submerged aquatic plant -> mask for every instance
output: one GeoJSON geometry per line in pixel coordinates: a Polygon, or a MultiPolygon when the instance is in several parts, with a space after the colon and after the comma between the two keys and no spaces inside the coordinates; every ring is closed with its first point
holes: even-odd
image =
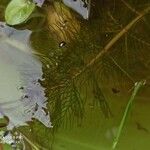
{"type": "MultiPolygon", "coordinates": [[[[28,134],[30,139],[38,143],[47,149],[51,149],[50,141],[53,145],[53,138],[46,133],[51,133],[55,134],[57,129],[63,126],[68,128],[68,125],[81,126],[84,119],[88,118],[89,106],[94,109],[98,107],[100,111],[96,117],[100,116],[103,122],[101,115],[104,115],[104,118],[108,118],[113,116],[113,109],[111,105],[110,97],[106,95],[116,87],[118,88],[116,95],[125,91],[138,80],[149,78],[149,53],[148,53],[150,46],[148,33],[149,31],[149,21],[150,3],[145,1],[137,1],[131,0],[127,2],[122,0],[107,1],[97,1],[99,0],[92,2],[91,15],[89,21],[85,21],[75,14],[76,19],[80,24],[79,32],[73,32],[73,40],[66,38],[64,46],[60,47],[58,42],[53,35],[60,35],[56,32],[51,34],[47,26],[46,26],[38,31],[32,33],[30,40],[32,48],[35,50],[34,54],[38,56],[43,63],[43,76],[44,80],[41,83],[45,89],[46,95],[48,97],[47,102],[50,111],[51,119],[54,128],[50,130],[43,128],[39,123],[32,124],[31,122],[32,134],[25,132],[23,133],[28,134]],[[99,4],[101,5],[95,5],[95,3],[99,4]],[[45,140],[45,134],[47,135],[45,140]]],[[[8,40],[7,43],[12,46],[20,46],[13,41],[8,40]]],[[[60,11],[58,14],[58,18],[64,19],[64,15],[59,15],[60,11]]],[[[55,23],[58,28],[60,24],[59,21],[55,23]]],[[[61,35],[65,31],[58,30],[61,35]]],[[[67,21],[71,24],[71,19],[67,21]]],[[[94,132],[98,132],[96,128],[94,132]]],[[[64,33],[67,37],[67,32],[64,33]]],[[[122,131],[122,126],[119,127],[122,131]]],[[[22,50],[26,50],[24,47],[22,50]]]]}

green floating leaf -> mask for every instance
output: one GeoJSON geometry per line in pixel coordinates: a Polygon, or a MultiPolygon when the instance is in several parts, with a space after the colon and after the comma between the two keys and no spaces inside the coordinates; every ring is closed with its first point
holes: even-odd
{"type": "Polygon", "coordinates": [[[35,4],[32,2],[28,0],[12,0],[8,5],[5,12],[5,19],[7,24],[12,25],[16,25],[21,23],[25,21],[26,21],[33,11],[35,7],[35,4]]]}

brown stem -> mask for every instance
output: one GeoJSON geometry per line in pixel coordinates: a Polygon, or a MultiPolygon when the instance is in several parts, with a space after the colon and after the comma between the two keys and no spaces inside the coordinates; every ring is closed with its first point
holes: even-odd
{"type": "Polygon", "coordinates": [[[142,12],[134,19],[127,25],[117,34],[113,37],[105,47],[98,53],[96,57],[91,60],[86,66],[87,67],[85,67],[72,78],[74,79],[82,73],[88,68],[93,65],[96,61],[109,51],[112,46],[126,33],[130,30],[133,26],[134,25],[145,15],[150,11],[150,7],[147,8],[142,12]]]}
{"type": "Polygon", "coordinates": [[[138,15],[140,15],[140,13],[138,11],[125,1],[123,0],[121,0],[126,6],[128,8],[133,12],[138,15]]]}
{"type": "MultiPolygon", "coordinates": [[[[133,27],[133,25],[134,25],[148,13],[149,13],[150,9],[150,6],[148,7],[147,8],[142,11],[144,12],[139,13],[137,17],[135,18],[128,24],[118,33],[112,38],[109,42],[96,56],[97,57],[95,57],[82,69],[72,77],[72,80],[76,79],[77,77],[83,73],[90,67],[105,54],[110,51],[110,50],[115,43],[133,27]]],[[[60,86],[59,85],[54,88],[56,88],[60,87],[61,85],[62,87],[62,83],[60,86]]],[[[68,83],[68,79],[67,81],[65,83],[68,83]]],[[[54,89],[53,86],[52,89],[54,89]]],[[[63,84],[63,86],[64,85],[66,84],[63,84]]]]}

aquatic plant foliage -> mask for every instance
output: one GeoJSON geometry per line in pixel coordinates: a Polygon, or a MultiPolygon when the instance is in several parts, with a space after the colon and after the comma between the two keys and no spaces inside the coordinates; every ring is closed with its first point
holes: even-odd
{"type": "MultiPolygon", "coordinates": [[[[13,60],[18,64],[21,57],[14,57],[14,55],[20,56],[25,53],[30,54],[32,46],[33,57],[41,63],[40,69],[43,81],[36,81],[39,86],[34,87],[30,78],[34,78],[28,71],[23,75],[19,75],[25,71],[18,71],[17,67],[6,67],[7,70],[11,70],[13,76],[12,79],[18,78],[14,81],[29,81],[28,88],[20,87],[20,95],[24,92],[29,93],[29,97],[25,94],[23,99],[28,99],[33,96],[37,100],[36,94],[32,95],[36,91],[39,98],[43,97],[43,90],[46,97],[46,107],[42,109],[45,115],[49,112],[51,116],[51,121],[54,128],[47,128],[38,119],[28,122],[29,126],[20,127],[16,128],[31,141],[26,142],[26,148],[30,150],[35,145],[39,145],[43,148],[53,150],[62,148],[74,150],[79,149],[83,150],[100,149],[110,149],[112,145],[112,138],[115,132],[115,128],[108,136],[108,138],[104,136],[108,129],[111,129],[118,121],[121,118],[120,113],[124,104],[128,99],[129,91],[138,80],[146,79],[148,85],[150,81],[149,75],[150,73],[149,60],[150,56],[149,17],[150,7],[149,0],[130,0],[126,1],[122,0],[93,0],[91,3],[91,11],[89,20],[85,20],[69,8],[69,13],[76,19],[64,20],[66,24],[70,24],[79,23],[78,32],[68,33],[66,28],[60,28],[63,22],[62,19],[66,18],[63,8],[62,11],[46,11],[46,13],[54,12],[58,15],[48,15],[55,18],[50,19],[44,25],[39,27],[38,30],[34,30],[41,21],[36,22],[32,27],[33,31],[30,35],[29,43],[23,44],[17,39],[25,40],[20,37],[20,32],[16,32],[16,39],[11,37],[12,33],[7,36],[2,36],[1,40],[5,41],[8,47],[5,48],[13,47],[11,56],[18,60],[13,60]],[[63,34],[68,38],[58,41],[56,37],[63,34]],[[55,30],[50,29],[51,21],[56,19],[57,20],[53,26],[55,30]],[[35,89],[30,91],[33,86],[35,89]],[[14,51],[14,46],[17,51],[14,51]],[[40,87],[41,90],[36,90],[40,87]],[[23,79],[19,77],[25,77],[23,79]],[[29,50],[27,47],[30,46],[29,50]],[[69,38],[70,36],[74,38],[69,38]]],[[[137,143],[137,139],[139,135],[135,138],[137,132],[135,123],[128,125],[130,130],[132,125],[135,129],[127,131],[123,137],[128,141],[119,139],[118,149],[124,149],[127,143],[133,140],[136,144],[130,144],[129,150],[135,149],[149,144],[147,136],[143,136],[142,141],[137,143]]],[[[143,122],[145,128],[149,127],[149,121],[146,117],[149,110],[149,100],[146,94],[140,100],[135,102],[142,110],[137,108],[133,117],[139,122],[143,122]],[[140,115],[136,115],[137,111],[140,115]]],[[[22,32],[26,32],[31,20],[17,27],[22,30],[22,32]]],[[[47,1],[41,9],[44,10],[54,5],[54,1],[47,1]]],[[[145,91],[149,92],[149,87],[145,85],[145,91]]],[[[11,59],[4,55],[8,63],[11,59]]],[[[27,59],[27,66],[32,59],[27,59]]],[[[34,109],[40,108],[36,103],[34,109]]],[[[69,31],[75,31],[71,27],[69,31]]],[[[34,71],[36,67],[32,65],[34,71]]],[[[7,96],[4,93],[3,97],[7,96]]],[[[72,4],[76,2],[72,1],[72,4]]],[[[26,66],[21,63],[22,66],[26,66]]],[[[15,83],[20,85],[18,82],[15,83]]]]}
{"type": "Polygon", "coordinates": [[[47,21],[51,36],[52,34],[54,38],[56,38],[59,43],[63,42],[67,42],[68,43],[75,39],[78,34],[80,30],[80,23],[77,19],[74,14],[72,14],[69,8],[62,3],[56,1],[56,2],[53,3],[53,5],[48,6],[47,10],[46,8],[47,14],[47,21]]]}

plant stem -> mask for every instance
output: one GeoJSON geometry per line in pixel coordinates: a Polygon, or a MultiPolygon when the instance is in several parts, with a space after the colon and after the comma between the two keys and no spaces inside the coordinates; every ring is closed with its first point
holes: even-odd
{"type": "MultiPolygon", "coordinates": [[[[118,33],[114,36],[102,50],[89,62],[86,66],[73,76],[71,80],[74,80],[83,73],[90,67],[95,64],[95,62],[105,55],[108,51],[109,52],[113,45],[123,36],[138,22],[148,13],[150,12],[150,6],[149,6],[145,9],[140,13],[139,13],[137,17],[136,17],[129,23],[118,33]]],[[[57,88],[63,86],[65,86],[65,83],[71,82],[68,80],[64,83],[56,86],[51,88],[57,88]]]]}
{"type": "Polygon", "coordinates": [[[82,73],[86,71],[85,70],[91,66],[100,58],[110,50],[110,47],[111,49],[113,45],[126,33],[130,30],[133,26],[134,25],[148,13],[149,13],[150,9],[150,6],[148,7],[147,8],[142,11],[144,12],[142,12],[128,24],[117,34],[113,37],[107,45],[96,55],[97,56],[93,58],[81,71],[76,74],[73,78],[74,79],[82,73]]]}
{"type": "Polygon", "coordinates": [[[127,104],[122,118],[118,129],[117,134],[113,142],[112,149],[114,150],[115,149],[117,144],[118,144],[119,139],[124,126],[128,115],[130,110],[131,110],[131,108],[133,101],[135,98],[135,97],[142,86],[145,85],[145,80],[138,82],[135,83],[134,90],[127,104]]]}
{"type": "Polygon", "coordinates": [[[39,150],[39,148],[31,141],[23,134],[19,131],[24,139],[32,146],[33,149],[34,147],[34,150],[39,150]]]}

